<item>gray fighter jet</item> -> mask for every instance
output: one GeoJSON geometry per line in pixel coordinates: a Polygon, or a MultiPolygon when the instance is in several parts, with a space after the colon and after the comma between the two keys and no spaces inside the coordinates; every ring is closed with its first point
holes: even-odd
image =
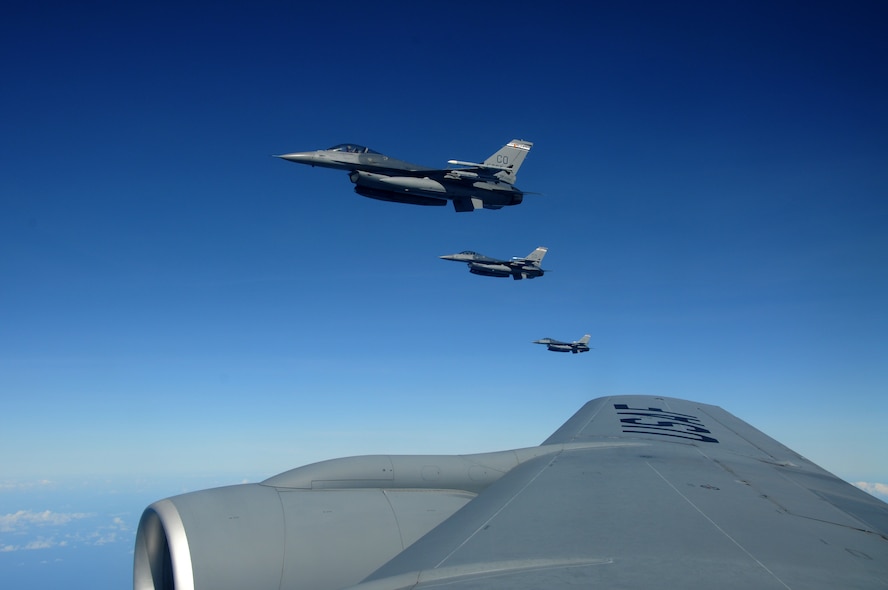
{"type": "Polygon", "coordinates": [[[440,256],[441,259],[468,263],[469,272],[477,275],[497,277],[511,277],[516,280],[524,278],[531,279],[543,275],[546,271],[539,266],[548,249],[544,247],[538,247],[526,257],[514,257],[509,260],[501,260],[493,258],[471,251],[465,251],[455,254],[440,256]]]}
{"type": "Polygon", "coordinates": [[[579,353],[586,352],[590,350],[588,343],[590,339],[590,335],[586,334],[579,340],[571,342],[564,342],[549,338],[544,338],[540,340],[534,341],[534,343],[547,345],[548,351],[579,353]]]}
{"type": "Polygon", "coordinates": [[[391,158],[366,147],[355,144],[340,144],[325,150],[292,153],[276,156],[292,162],[350,171],[349,178],[355,185],[355,192],[363,196],[380,200],[427,206],[445,206],[451,200],[457,212],[473,211],[478,208],[496,209],[521,203],[525,193],[514,186],[516,175],[533,143],[515,139],[481,163],[449,160],[449,164],[461,167],[444,169],[430,168],[391,158]]]}
{"type": "MultiPolygon", "coordinates": [[[[262,481],[188,493],[155,502],[144,511],[135,537],[133,583],[134,590],[398,590],[480,590],[621,588],[627,590],[659,588],[778,589],[819,590],[885,588],[888,577],[888,505],[845,482],[718,406],[660,396],[613,396],[588,402],[539,446],[477,454],[445,455],[374,455],[333,459],[290,470],[262,481]]],[[[453,424],[449,435],[464,444],[468,437],[464,424],[453,424]]],[[[468,405],[464,415],[477,420],[484,410],[468,405]]],[[[782,422],[798,420],[787,414],[782,422]]]]}

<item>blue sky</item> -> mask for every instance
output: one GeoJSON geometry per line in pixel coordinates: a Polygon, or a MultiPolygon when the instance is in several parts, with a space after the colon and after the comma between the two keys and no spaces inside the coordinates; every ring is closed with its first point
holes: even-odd
{"type": "Polygon", "coordinates": [[[327,7],[288,2],[200,5],[59,4],[35,2],[8,8],[0,25],[0,107],[0,415],[0,515],[10,530],[0,532],[0,570],[76,546],[94,548],[97,531],[117,531],[115,546],[128,551],[140,511],[149,501],[187,489],[262,478],[310,461],[351,454],[475,452],[539,444],[589,398],[639,392],[718,404],[848,481],[888,485],[888,341],[888,59],[885,7],[879,2],[829,3],[510,3],[336,3],[327,7]],[[448,159],[481,160],[514,137],[536,142],[518,177],[518,187],[541,193],[517,207],[469,214],[373,201],[355,195],[345,173],[292,165],[270,155],[355,142],[415,163],[442,167],[448,159]],[[541,244],[549,248],[544,279],[520,282],[479,277],[437,256],[470,248],[498,258],[525,254],[541,244]],[[530,341],[546,336],[574,340],[588,332],[595,350],[579,356],[550,354],[530,341]],[[124,490],[113,509],[101,501],[110,488],[124,490]]]}

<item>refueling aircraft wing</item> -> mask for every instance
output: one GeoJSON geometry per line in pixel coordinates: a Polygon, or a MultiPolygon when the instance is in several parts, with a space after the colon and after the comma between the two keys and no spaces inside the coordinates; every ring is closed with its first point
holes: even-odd
{"type": "Polygon", "coordinates": [[[134,580],[135,590],[317,589],[386,590],[448,588],[455,590],[501,590],[517,588],[672,588],[785,589],[885,588],[888,581],[888,505],[841,480],[717,406],[676,399],[647,396],[615,396],[591,400],[540,446],[493,453],[453,456],[365,456],[326,461],[285,472],[262,482],[190,493],[157,502],[145,509],[136,538],[134,580]]]}
{"type": "Polygon", "coordinates": [[[555,445],[560,449],[523,463],[506,474],[448,520],[378,570],[353,590],[422,589],[443,586],[454,589],[569,588],[839,588],[882,588],[888,580],[888,506],[829,473],[719,407],[669,398],[629,396],[595,399],[581,409],[540,447],[555,445]]]}

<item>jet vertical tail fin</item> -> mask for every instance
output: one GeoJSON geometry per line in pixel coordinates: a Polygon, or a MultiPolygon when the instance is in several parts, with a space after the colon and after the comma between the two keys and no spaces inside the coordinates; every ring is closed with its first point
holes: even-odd
{"type": "Polygon", "coordinates": [[[538,247],[525,258],[526,261],[531,262],[539,266],[547,252],[547,247],[538,247]]]}
{"type": "Polygon", "coordinates": [[[581,339],[576,342],[578,343],[587,345],[590,340],[591,336],[592,335],[586,334],[581,339]]]}
{"type": "Polygon", "coordinates": [[[534,143],[522,140],[514,139],[484,161],[484,165],[489,165],[495,167],[506,168],[494,174],[502,180],[514,185],[517,172],[534,143]]]}

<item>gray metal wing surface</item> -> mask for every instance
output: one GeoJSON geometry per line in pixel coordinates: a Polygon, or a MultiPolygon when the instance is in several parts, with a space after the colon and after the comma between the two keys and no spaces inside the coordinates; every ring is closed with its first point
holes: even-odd
{"type": "Polygon", "coordinates": [[[621,396],[592,400],[543,443],[553,450],[517,466],[450,517],[354,588],[364,590],[447,587],[457,589],[544,588],[872,588],[888,588],[888,505],[842,481],[719,407],[669,398],[641,396],[621,396]]]}

